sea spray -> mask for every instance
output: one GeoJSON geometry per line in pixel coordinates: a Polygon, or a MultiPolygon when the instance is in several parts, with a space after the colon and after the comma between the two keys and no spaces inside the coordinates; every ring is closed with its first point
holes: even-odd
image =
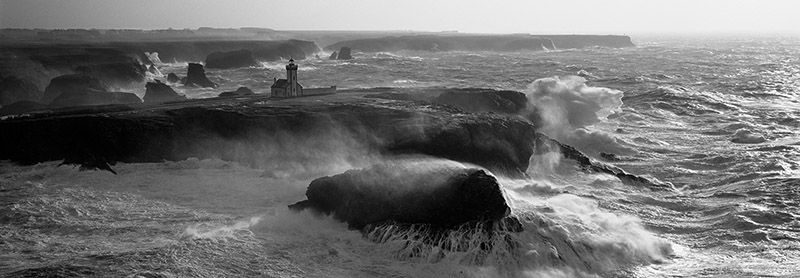
{"type": "Polygon", "coordinates": [[[575,76],[569,76],[564,78],[554,77],[538,79],[529,85],[525,91],[531,104],[528,113],[536,113],[543,126],[540,131],[557,140],[574,146],[593,155],[597,155],[601,152],[612,153],[630,153],[634,151],[625,146],[623,142],[605,133],[590,130],[586,128],[603,121],[610,115],[621,111],[623,91],[599,87],[593,87],[586,85],[586,79],[575,76]]]}

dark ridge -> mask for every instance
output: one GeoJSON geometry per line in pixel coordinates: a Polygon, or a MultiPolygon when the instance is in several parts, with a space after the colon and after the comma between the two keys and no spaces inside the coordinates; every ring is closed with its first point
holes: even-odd
{"type": "Polygon", "coordinates": [[[405,36],[373,38],[343,41],[324,47],[328,51],[336,50],[342,47],[349,47],[355,50],[365,52],[400,51],[404,50],[419,51],[499,51],[503,52],[512,51],[538,51],[560,49],[573,49],[597,46],[618,48],[635,46],[628,36],[601,35],[415,35],[413,36],[405,36]]]}

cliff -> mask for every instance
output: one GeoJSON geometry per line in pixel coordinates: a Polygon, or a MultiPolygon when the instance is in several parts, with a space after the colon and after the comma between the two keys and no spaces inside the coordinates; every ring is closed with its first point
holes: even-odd
{"type": "Polygon", "coordinates": [[[279,162],[290,164],[292,159],[301,156],[304,160],[295,163],[304,167],[317,162],[327,162],[326,154],[337,147],[345,157],[361,154],[422,154],[480,165],[496,173],[519,175],[527,168],[529,158],[534,150],[531,139],[538,136],[534,126],[523,120],[509,117],[457,112],[445,106],[427,105],[422,109],[415,103],[363,98],[358,94],[327,95],[324,102],[315,101],[315,97],[272,101],[256,96],[244,98],[220,98],[172,103],[167,105],[107,106],[67,110],[0,121],[0,132],[14,136],[0,136],[0,158],[27,164],[62,159],[91,168],[118,162],[158,162],[166,160],[182,160],[191,157],[205,158],[214,157],[256,166],[279,162]]]}
{"type": "Polygon", "coordinates": [[[630,47],[634,46],[628,36],[616,36],[610,35],[606,36],[594,35],[446,35],[418,35],[414,36],[395,36],[343,41],[324,47],[330,51],[337,50],[343,47],[349,47],[355,50],[365,52],[398,51],[402,50],[427,51],[540,51],[544,50],[581,48],[593,46],[608,47],[630,47]]]}
{"type": "Polygon", "coordinates": [[[176,42],[148,41],[79,43],[46,44],[34,43],[16,43],[0,44],[0,77],[14,77],[39,88],[46,88],[52,78],[63,75],[79,73],[91,76],[116,89],[134,90],[143,87],[148,66],[154,64],[146,53],[157,53],[160,60],[164,62],[195,62],[204,61],[210,53],[245,50],[250,51],[254,60],[269,61],[292,58],[301,59],[320,51],[315,42],[295,40],[286,40],[282,41],[180,41],[176,42]]]}
{"type": "Polygon", "coordinates": [[[157,52],[162,62],[189,62],[204,61],[209,54],[216,52],[227,52],[243,50],[251,51],[253,59],[263,61],[275,61],[281,59],[293,58],[297,60],[312,56],[321,49],[313,42],[297,40],[284,40],[280,41],[186,41],[164,42],[125,42],[111,43],[112,46],[125,47],[132,47],[144,52],[157,52]]]}

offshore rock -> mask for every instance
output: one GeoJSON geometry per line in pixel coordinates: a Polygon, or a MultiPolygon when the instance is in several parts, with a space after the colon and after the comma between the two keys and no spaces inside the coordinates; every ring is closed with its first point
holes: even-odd
{"type": "Polygon", "coordinates": [[[351,55],[351,48],[347,47],[341,47],[336,58],[338,60],[350,60],[354,58],[351,55]]]}
{"type": "Polygon", "coordinates": [[[28,101],[37,101],[41,99],[42,93],[37,85],[31,81],[14,76],[8,76],[10,77],[0,78],[0,106],[4,106],[21,101],[27,100],[28,101]]]}
{"type": "Polygon", "coordinates": [[[217,97],[238,97],[252,95],[255,93],[253,91],[246,87],[240,87],[235,91],[226,92],[220,93],[221,94],[217,97]]]}
{"type": "Polygon", "coordinates": [[[216,88],[216,84],[212,82],[206,77],[205,72],[203,65],[196,63],[189,63],[188,68],[186,80],[184,84],[186,86],[195,86],[212,88],[216,88]]]}
{"type": "Polygon", "coordinates": [[[317,212],[331,215],[335,218],[347,223],[351,228],[360,230],[367,226],[390,222],[409,224],[424,224],[434,228],[452,229],[467,223],[498,221],[508,214],[510,209],[506,203],[499,185],[496,179],[482,170],[471,168],[463,168],[445,164],[437,165],[424,162],[417,165],[413,162],[397,162],[386,164],[376,165],[366,169],[348,171],[342,174],[317,179],[311,182],[306,192],[307,200],[288,206],[294,210],[310,209],[317,212]]]}
{"type": "Polygon", "coordinates": [[[329,60],[336,60],[338,57],[338,53],[339,52],[335,51],[329,56],[329,60]]]}
{"type": "Polygon", "coordinates": [[[178,101],[185,100],[187,97],[180,95],[176,92],[169,86],[158,81],[154,82],[148,82],[146,85],[146,91],[142,101],[150,103],[153,102],[161,102],[178,101]]]}
{"type": "Polygon", "coordinates": [[[181,80],[180,79],[175,73],[169,73],[167,77],[167,82],[172,83],[177,83],[181,80]]]}
{"type": "Polygon", "coordinates": [[[52,79],[45,90],[42,100],[42,103],[49,104],[64,93],[69,93],[89,91],[100,92],[107,92],[106,86],[97,79],[85,74],[72,74],[70,75],[63,75],[52,79]]]}
{"type": "Polygon", "coordinates": [[[234,51],[226,52],[219,51],[209,54],[206,58],[206,68],[212,68],[226,69],[248,67],[259,65],[253,58],[252,52],[250,50],[242,49],[234,51]]]}

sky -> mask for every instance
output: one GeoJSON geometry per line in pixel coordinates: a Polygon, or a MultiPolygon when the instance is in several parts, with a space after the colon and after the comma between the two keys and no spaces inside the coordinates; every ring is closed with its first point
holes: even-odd
{"type": "Polygon", "coordinates": [[[602,34],[693,33],[800,33],[800,1],[786,0],[681,0],[662,1],[634,0],[546,0],[392,0],[230,0],[226,1],[206,0],[0,0],[0,28],[35,28],[58,29],[78,28],[117,29],[176,29],[206,27],[234,28],[243,27],[262,27],[280,30],[384,30],[457,31],[467,33],[602,34]]]}

